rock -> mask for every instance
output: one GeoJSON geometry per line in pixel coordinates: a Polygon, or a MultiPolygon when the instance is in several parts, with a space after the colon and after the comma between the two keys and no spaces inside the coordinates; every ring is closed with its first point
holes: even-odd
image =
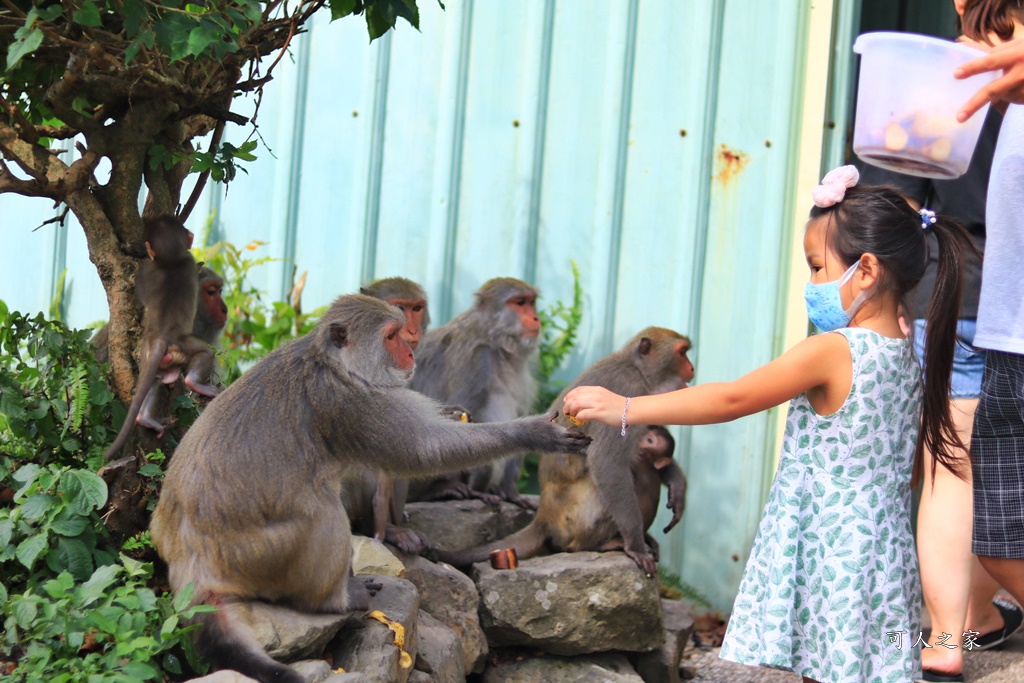
{"type": "Polygon", "coordinates": [[[421,609],[416,629],[418,641],[415,669],[429,675],[428,680],[432,683],[465,683],[466,675],[461,643],[456,633],[443,623],[421,609]]]}
{"type": "Polygon", "coordinates": [[[492,506],[478,500],[458,501],[415,503],[407,504],[405,510],[408,518],[405,526],[422,532],[431,540],[431,548],[448,551],[465,549],[507,536],[528,524],[533,516],[533,512],[507,502],[492,506]]]}
{"type": "Polygon", "coordinates": [[[371,679],[364,674],[360,673],[333,673],[330,677],[326,679],[323,683],[371,683],[371,679]]]}
{"type": "Polygon", "coordinates": [[[330,665],[326,661],[319,659],[313,660],[304,660],[290,664],[290,667],[306,678],[307,683],[322,683],[334,674],[330,665]]]}
{"type": "Polygon", "coordinates": [[[665,638],[657,581],[646,577],[631,559],[622,552],[578,552],[557,554],[523,561],[517,570],[494,570],[484,563],[474,565],[473,572],[481,598],[480,621],[490,644],[527,646],[555,654],[571,655],[614,650],[645,651],[661,646],[665,638]]]}
{"type": "Polygon", "coordinates": [[[421,609],[453,630],[460,639],[466,672],[482,672],[489,645],[478,620],[479,596],[473,580],[449,565],[433,563],[419,556],[403,555],[406,566],[406,578],[415,584],[419,592],[421,609]]]}
{"type": "Polygon", "coordinates": [[[431,679],[430,675],[424,672],[416,670],[413,670],[409,678],[407,683],[430,683],[431,679]]]}
{"type": "Polygon", "coordinates": [[[406,667],[402,667],[402,651],[395,645],[395,633],[381,622],[362,614],[350,619],[329,647],[335,667],[343,667],[346,672],[359,672],[365,674],[371,683],[406,683],[417,655],[417,618],[419,610],[419,597],[415,587],[411,582],[398,578],[382,576],[378,579],[383,587],[376,595],[370,598],[370,613],[378,609],[388,619],[401,625],[404,629],[404,650],[408,655],[406,667]]]}
{"type": "Polygon", "coordinates": [[[224,669],[200,678],[190,679],[185,683],[259,683],[254,679],[252,679],[236,671],[224,669]]]}
{"type": "Polygon", "coordinates": [[[665,643],[653,651],[636,654],[632,659],[634,667],[645,683],[680,683],[680,664],[683,651],[692,634],[694,623],[690,608],[683,602],[661,599],[665,631],[665,643]]]}
{"type": "Polygon", "coordinates": [[[484,683],[536,683],[540,681],[544,683],[644,683],[639,675],[634,671],[626,657],[620,653],[601,653],[570,658],[557,656],[534,657],[501,662],[486,669],[483,679],[484,683]]]}
{"type": "Polygon", "coordinates": [[[356,535],[352,535],[352,571],[355,576],[381,576],[404,577],[405,568],[401,560],[392,553],[383,543],[372,538],[356,535]]]}
{"type": "Polygon", "coordinates": [[[325,646],[338,632],[349,616],[344,614],[310,614],[275,605],[255,602],[239,604],[240,613],[253,630],[257,638],[269,655],[279,661],[289,661],[320,656],[325,646]]]}

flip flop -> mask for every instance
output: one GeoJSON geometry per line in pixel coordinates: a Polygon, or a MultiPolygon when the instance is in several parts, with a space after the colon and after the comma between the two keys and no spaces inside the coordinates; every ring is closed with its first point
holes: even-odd
{"type": "Polygon", "coordinates": [[[915,683],[964,683],[964,678],[962,673],[958,674],[948,674],[931,671],[924,668],[922,678],[916,679],[915,683]]]}
{"type": "Polygon", "coordinates": [[[1011,636],[1019,630],[1024,622],[1024,613],[1019,606],[1002,598],[995,598],[993,603],[999,611],[1004,621],[1004,627],[997,630],[975,638],[971,650],[976,651],[983,651],[995,648],[1002,644],[1011,636]]]}

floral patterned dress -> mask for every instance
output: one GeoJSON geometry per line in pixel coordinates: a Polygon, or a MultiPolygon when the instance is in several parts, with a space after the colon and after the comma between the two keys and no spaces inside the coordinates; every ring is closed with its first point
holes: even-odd
{"type": "Polygon", "coordinates": [[[910,520],[910,480],[920,417],[921,389],[920,373],[909,341],[888,338],[861,327],[836,330],[849,341],[853,362],[853,383],[846,402],[834,415],[818,416],[804,394],[791,401],[779,466],[737,596],[720,656],[731,661],[793,671],[818,681],[841,683],[905,683],[921,676],[919,647],[921,598],[916,554],[910,520]]]}

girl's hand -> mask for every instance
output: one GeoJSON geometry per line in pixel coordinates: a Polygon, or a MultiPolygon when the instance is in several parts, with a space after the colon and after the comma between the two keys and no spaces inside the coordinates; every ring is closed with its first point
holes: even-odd
{"type": "Polygon", "coordinates": [[[1018,38],[991,49],[990,53],[986,56],[975,59],[959,66],[954,72],[955,78],[964,78],[983,72],[1003,70],[1002,77],[980,88],[962,108],[957,117],[958,121],[965,121],[987,102],[1002,102],[1024,104],[1024,38],[1018,38]]]}
{"type": "Polygon", "coordinates": [[[565,397],[563,403],[563,412],[579,421],[594,420],[610,426],[616,427],[620,426],[625,403],[625,397],[620,396],[602,387],[594,386],[580,386],[570,391],[565,397]]]}

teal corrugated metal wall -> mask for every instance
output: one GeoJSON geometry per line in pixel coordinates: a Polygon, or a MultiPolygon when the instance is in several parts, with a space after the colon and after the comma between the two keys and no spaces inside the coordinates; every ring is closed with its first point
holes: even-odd
{"type": "MultiPolygon", "coordinates": [[[[698,382],[733,379],[769,360],[780,348],[781,304],[794,210],[791,196],[809,3],[775,0],[755,2],[636,0],[596,3],[586,0],[448,0],[446,12],[423,0],[421,33],[405,25],[369,46],[362,20],[316,21],[283,61],[258,113],[259,134],[268,146],[227,191],[210,187],[190,223],[198,231],[212,211],[215,239],[266,240],[270,254],[287,258],[310,275],[303,301],[309,309],[376,277],[401,274],[425,284],[437,324],[468,306],[475,287],[491,276],[519,276],[539,284],[547,303],[571,298],[570,258],[581,266],[587,306],[579,346],[563,376],[570,377],[648,324],[671,327],[694,336],[698,382]]],[[[691,480],[684,523],[663,542],[663,562],[709,596],[718,609],[728,610],[759,516],[773,461],[770,413],[725,424],[681,431],[681,459],[691,480]]],[[[105,318],[105,301],[78,227],[32,229],[53,214],[46,202],[4,196],[0,198],[0,245],[6,255],[0,294],[15,309],[47,309],[57,272],[69,268],[65,318],[79,326],[105,318]]],[[[255,270],[253,283],[281,297],[289,279],[291,264],[277,263],[255,270]]],[[[235,104],[244,114],[253,104],[235,104]]]]}

